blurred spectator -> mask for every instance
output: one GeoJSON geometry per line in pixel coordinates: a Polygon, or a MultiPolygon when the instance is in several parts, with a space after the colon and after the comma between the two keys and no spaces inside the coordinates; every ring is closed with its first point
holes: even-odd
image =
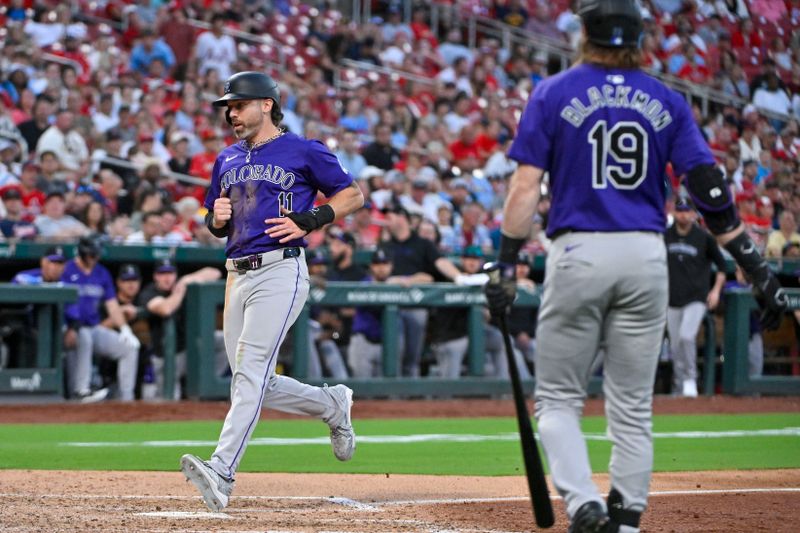
{"type": "Polygon", "coordinates": [[[152,28],[144,28],[139,35],[139,43],[133,47],[130,56],[130,68],[141,75],[146,76],[152,76],[151,65],[154,61],[159,61],[168,72],[175,64],[175,56],[170,46],[157,36],[155,32],[152,28]]]}
{"type": "Polygon", "coordinates": [[[211,177],[211,173],[217,158],[220,147],[220,142],[221,138],[218,132],[213,129],[207,129],[201,132],[200,137],[203,143],[203,152],[197,154],[192,157],[189,170],[190,175],[210,181],[211,177]]]}
{"type": "Polygon", "coordinates": [[[36,146],[36,151],[40,156],[45,152],[51,152],[56,155],[61,167],[72,172],[79,178],[85,175],[88,171],[89,155],[87,144],[84,138],[74,127],[74,114],[66,108],[62,108],[57,112],[55,123],[46,130],[40,137],[36,146]]]}
{"type": "Polygon", "coordinates": [[[72,398],[85,402],[103,400],[108,394],[107,388],[92,392],[92,357],[96,355],[117,361],[117,376],[118,400],[133,401],[138,364],[138,353],[140,344],[128,325],[116,299],[116,292],[110,273],[99,261],[102,247],[97,239],[83,237],[78,243],[78,256],[66,264],[61,280],[66,284],[78,286],[78,302],[65,305],[65,318],[67,329],[64,338],[64,346],[67,351],[67,362],[66,371],[69,385],[68,390],[72,398]],[[111,319],[113,328],[101,325],[101,305],[111,319]]]}
{"type": "Polygon", "coordinates": [[[55,191],[49,193],[45,200],[42,213],[34,219],[34,223],[40,236],[46,240],[69,240],[87,235],[89,232],[88,228],[71,215],[66,214],[66,203],[64,194],[60,192],[55,191]]]}
{"type": "Polygon", "coordinates": [[[36,99],[33,109],[31,118],[23,122],[18,125],[19,131],[26,141],[27,145],[31,149],[36,149],[39,139],[50,126],[49,118],[53,111],[53,103],[52,99],[45,95],[39,95],[36,99]]]}
{"type": "Polygon", "coordinates": [[[85,206],[79,220],[88,228],[90,233],[95,234],[106,234],[106,210],[103,203],[95,199],[93,199],[85,206]]]}
{"type": "Polygon", "coordinates": [[[766,257],[778,258],[783,256],[783,250],[786,245],[790,243],[796,243],[800,246],[800,236],[794,212],[785,209],[779,216],[779,229],[773,231],[769,234],[766,247],[766,257]]]}
{"type": "MultiPolygon", "coordinates": [[[[362,378],[379,377],[383,375],[382,359],[382,342],[383,334],[382,315],[383,307],[364,306],[356,309],[353,320],[351,337],[347,353],[348,363],[354,378],[362,378]]],[[[380,248],[373,253],[370,261],[369,274],[362,281],[366,283],[375,284],[387,283],[392,273],[393,265],[391,255],[384,250],[380,248]]],[[[398,354],[404,354],[405,340],[404,331],[402,327],[398,332],[398,354]]]]}
{"type": "Polygon", "coordinates": [[[43,283],[56,283],[60,282],[64,270],[66,259],[63,249],[59,246],[53,246],[47,248],[40,259],[39,268],[24,270],[19,272],[12,278],[11,283],[21,285],[39,285],[43,283]]]}
{"type": "Polygon", "coordinates": [[[485,254],[490,254],[493,250],[493,245],[488,228],[484,225],[483,220],[485,212],[480,203],[472,202],[462,208],[460,224],[455,225],[455,241],[453,244],[452,249],[457,252],[462,251],[469,247],[477,247],[485,254]]]}
{"type": "Polygon", "coordinates": [[[533,15],[528,21],[526,25],[526,29],[537,35],[556,41],[565,42],[565,37],[557,27],[551,13],[551,5],[543,2],[536,2],[533,11],[533,15]]]}
{"type": "Polygon", "coordinates": [[[195,29],[187,20],[185,11],[181,5],[177,2],[171,5],[168,12],[163,14],[158,23],[159,33],[164,42],[171,48],[175,57],[175,66],[172,72],[172,77],[179,81],[184,79],[189,64],[192,59],[192,51],[195,40],[195,29]]]}
{"type": "Polygon", "coordinates": [[[188,244],[193,241],[200,222],[198,222],[200,203],[196,198],[189,196],[182,198],[175,204],[175,208],[177,215],[177,221],[165,237],[166,241],[172,244],[188,244]]]}
{"type": "Polygon", "coordinates": [[[784,0],[750,0],[750,9],[759,16],[771,22],[776,23],[787,16],[787,8],[784,0]]]}
{"type": "Polygon", "coordinates": [[[237,58],[236,45],[232,37],[223,33],[224,28],[227,18],[224,14],[216,13],[211,17],[211,29],[199,35],[195,45],[195,57],[198,63],[197,73],[203,75],[210,69],[216,70],[220,80],[228,79],[232,73],[231,67],[237,58]]]}
{"type": "Polygon", "coordinates": [[[162,215],[160,211],[147,211],[142,215],[141,222],[141,229],[129,235],[125,240],[125,244],[148,245],[156,245],[165,244],[165,239],[162,233],[162,215]]]}
{"type": "Polygon", "coordinates": [[[471,50],[463,44],[461,32],[458,28],[452,28],[447,33],[445,42],[441,43],[436,50],[447,65],[453,65],[459,57],[466,58],[470,65],[473,60],[473,55],[471,50]]]}
{"type": "Polygon", "coordinates": [[[171,134],[169,141],[171,157],[168,163],[169,169],[173,172],[186,175],[190,175],[191,159],[189,155],[189,136],[186,132],[176,131],[171,134]]]}
{"type": "Polygon", "coordinates": [[[501,21],[506,24],[520,28],[524,28],[529,18],[528,11],[521,0],[494,0],[494,15],[496,19],[501,21]]]}
{"type": "Polygon", "coordinates": [[[388,10],[386,21],[381,26],[381,30],[383,41],[386,43],[394,42],[396,34],[403,33],[409,40],[414,38],[414,34],[410,26],[402,21],[402,14],[398,5],[391,5],[388,10]]]}
{"type": "Polygon", "coordinates": [[[380,236],[382,227],[376,222],[373,210],[373,204],[368,201],[352,215],[352,222],[349,228],[356,238],[358,248],[371,249],[375,248],[380,240],[380,236]]]}
{"type": "Polygon", "coordinates": [[[757,89],[760,88],[767,88],[768,84],[768,79],[775,77],[777,78],[778,87],[784,90],[787,90],[786,85],[780,77],[775,62],[772,58],[768,57],[761,62],[761,72],[753,77],[752,78],[750,84],[750,94],[754,96],[757,89]]]}
{"type": "Polygon", "coordinates": [[[4,237],[11,239],[34,239],[37,235],[37,231],[36,227],[29,218],[27,220],[24,214],[22,195],[19,188],[11,186],[5,189],[2,195],[2,202],[6,212],[5,216],[0,219],[0,231],[4,237]]]}
{"type": "MultiPolygon", "coordinates": [[[[412,182],[410,191],[399,198],[400,202],[407,211],[420,214],[426,219],[432,221],[437,221],[439,208],[443,206],[447,208],[451,208],[450,204],[442,196],[430,191],[432,181],[435,180],[435,171],[427,172],[422,173],[412,182]]],[[[429,166],[424,168],[431,170],[429,166]]]]}
{"type": "MultiPolygon", "coordinates": [[[[769,111],[773,113],[784,115],[788,115],[792,114],[790,97],[786,91],[780,87],[778,74],[774,72],[769,72],[765,78],[766,86],[761,86],[756,89],[752,97],[752,103],[758,109],[769,111]]],[[[785,126],[785,121],[777,118],[770,118],[769,122],[775,130],[779,131],[785,126]]]]}
{"type": "Polygon", "coordinates": [[[105,93],[100,96],[99,102],[97,107],[92,115],[92,119],[95,131],[100,134],[104,134],[111,129],[117,126],[119,122],[118,118],[114,112],[114,106],[113,95],[109,93],[105,93]]]}
{"type": "Polygon", "coordinates": [[[12,185],[16,185],[18,181],[17,177],[20,171],[20,166],[16,161],[18,153],[18,148],[16,144],[9,140],[4,138],[0,138],[0,187],[12,185]]]}
{"type": "Polygon", "coordinates": [[[362,153],[367,164],[387,171],[393,169],[396,163],[401,159],[401,155],[398,149],[391,145],[391,140],[392,132],[391,125],[380,123],[375,128],[375,140],[364,148],[362,153]]]}
{"type": "Polygon", "coordinates": [[[344,169],[352,176],[357,178],[367,165],[365,158],[358,152],[358,134],[352,129],[346,129],[341,136],[340,149],[336,151],[336,155],[344,169]]]}
{"type": "Polygon", "coordinates": [[[755,134],[755,127],[746,123],[742,129],[741,135],[738,140],[738,144],[740,149],[740,156],[741,160],[758,160],[761,150],[761,146],[760,139],[755,134]]]}

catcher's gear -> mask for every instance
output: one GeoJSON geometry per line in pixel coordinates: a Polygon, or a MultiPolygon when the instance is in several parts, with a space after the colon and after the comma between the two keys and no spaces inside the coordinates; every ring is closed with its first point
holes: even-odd
{"type": "Polygon", "coordinates": [[[335,220],[335,213],[332,207],[327,204],[323,205],[305,212],[299,213],[292,212],[285,215],[289,218],[301,229],[310,232],[319,228],[335,220]]]}
{"type": "Polygon", "coordinates": [[[599,46],[615,48],[624,47],[638,47],[643,29],[643,25],[640,11],[634,0],[582,0],[578,12],[582,20],[589,41],[599,46]]]}
{"type": "Polygon", "coordinates": [[[484,288],[484,293],[486,297],[489,310],[493,317],[504,317],[516,297],[516,288],[515,265],[512,263],[493,262],[486,264],[483,268],[483,273],[488,275],[489,279],[484,288]]]}
{"type": "Polygon", "coordinates": [[[712,165],[698,165],[690,170],[685,181],[686,187],[698,210],[702,213],[707,226],[712,233],[717,235],[729,232],[739,226],[740,220],[733,203],[729,189],[720,170],[712,165]]]}
{"type": "Polygon", "coordinates": [[[760,321],[764,328],[771,330],[776,329],[780,324],[788,304],[788,299],[779,282],[767,263],[758,251],[754,243],[746,233],[742,233],[730,241],[725,246],[726,250],[731,254],[743,271],[753,286],[754,295],[761,308],[760,321]]]}

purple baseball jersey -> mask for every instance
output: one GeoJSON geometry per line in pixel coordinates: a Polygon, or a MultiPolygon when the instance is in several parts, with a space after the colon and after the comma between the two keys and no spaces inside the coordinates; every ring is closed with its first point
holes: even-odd
{"type": "Polygon", "coordinates": [[[211,184],[208,190],[204,205],[212,212],[215,199],[219,197],[221,189],[225,189],[231,199],[233,214],[226,250],[226,256],[237,258],[289,246],[305,246],[304,238],[284,243],[263,233],[267,228],[264,220],[280,216],[280,206],[295,212],[302,212],[313,208],[318,191],[329,197],[348,187],[353,180],[334,155],[319,141],[306,139],[288,132],[273,141],[253,150],[248,161],[248,152],[240,142],[227,147],[219,155],[213,168],[211,184]]]}
{"type": "Polygon", "coordinates": [[[562,230],[611,232],[624,231],[643,231],[664,232],[666,223],[664,205],[667,187],[665,168],[670,161],[677,176],[681,176],[698,164],[714,164],[714,159],[694,120],[684,97],[638,69],[610,69],[584,63],[546,79],[537,86],[522,115],[518,132],[508,156],[522,164],[532,165],[549,172],[551,207],[547,228],[548,237],[562,230]]]}
{"type": "Polygon", "coordinates": [[[67,322],[77,321],[83,326],[93,326],[101,323],[101,307],[106,301],[116,298],[116,292],[112,277],[107,269],[100,264],[96,264],[91,273],[87,274],[81,270],[74,259],[66,263],[61,279],[64,284],[77,286],[78,292],[78,301],[65,305],[65,317],[67,322]]]}

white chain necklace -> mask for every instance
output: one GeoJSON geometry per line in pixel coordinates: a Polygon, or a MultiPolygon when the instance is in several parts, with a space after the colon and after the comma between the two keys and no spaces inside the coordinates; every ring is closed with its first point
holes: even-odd
{"type": "Polygon", "coordinates": [[[251,152],[255,149],[267,144],[281,136],[285,133],[285,130],[279,128],[276,134],[263,141],[251,144],[245,140],[241,141],[242,146],[247,149],[247,153],[245,161],[247,163],[249,163],[251,158],[251,152]]]}

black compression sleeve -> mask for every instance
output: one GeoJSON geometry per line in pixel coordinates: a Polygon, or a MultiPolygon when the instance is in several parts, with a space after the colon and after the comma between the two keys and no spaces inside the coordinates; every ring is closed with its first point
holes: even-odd
{"type": "Polygon", "coordinates": [[[498,260],[500,263],[512,265],[516,263],[519,251],[526,241],[522,239],[510,237],[504,234],[501,234],[500,248],[498,256],[498,260]]]}
{"type": "Polygon", "coordinates": [[[213,211],[208,211],[205,217],[205,223],[209,230],[215,237],[220,238],[224,238],[228,236],[228,231],[230,225],[228,221],[222,228],[216,228],[213,224],[213,211]]]}

